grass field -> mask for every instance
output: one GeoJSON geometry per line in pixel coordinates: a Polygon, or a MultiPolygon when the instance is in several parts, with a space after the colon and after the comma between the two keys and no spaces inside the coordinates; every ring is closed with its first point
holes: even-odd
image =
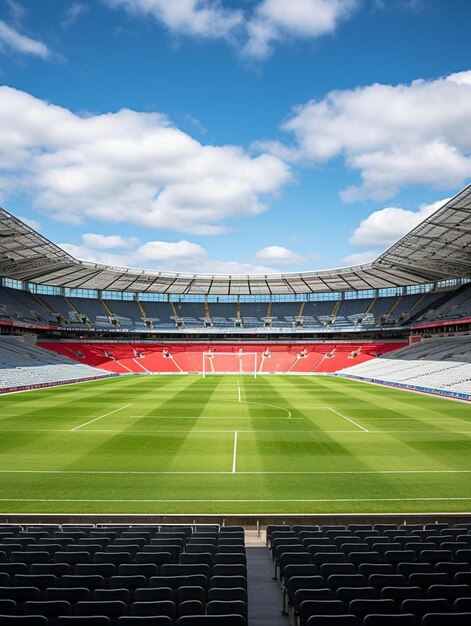
{"type": "Polygon", "coordinates": [[[165,513],[463,512],[471,510],[471,407],[467,404],[330,377],[271,376],[207,376],[125,377],[0,397],[0,512],[165,513]]]}

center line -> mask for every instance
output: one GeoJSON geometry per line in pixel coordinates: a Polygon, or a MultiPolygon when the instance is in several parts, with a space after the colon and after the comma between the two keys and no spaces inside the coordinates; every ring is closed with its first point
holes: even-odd
{"type": "Polygon", "coordinates": [[[333,412],[339,416],[353,424],[365,432],[369,432],[368,430],[351,419],[343,415],[337,411],[329,407],[329,410],[333,412]]]}
{"type": "Polygon", "coordinates": [[[97,417],[78,426],[72,429],[71,428],[71,432],[75,431],[85,426],[103,418],[122,410],[127,408],[131,406],[131,403],[130,403],[107,413],[97,417]]]}
{"type": "Polygon", "coordinates": [[[233,456],[232,473],[236,473],[236,468],[237,448],[237,443],[238,431],[234,431],[234,441],[233,452],[233,456]]]}

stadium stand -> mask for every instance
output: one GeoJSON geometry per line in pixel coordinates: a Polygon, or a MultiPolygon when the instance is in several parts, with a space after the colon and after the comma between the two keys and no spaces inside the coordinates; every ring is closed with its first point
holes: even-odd
{"type": "Polygon", "coordinates": [[[39,295],[23,290],[0,287],[0,321],[24,322],[29,325],[41,325],[46,324],[80,329],[145,331],[149,329],[183,331],[203,329],[209,327],[224,329],[240,327],[249,331],[268,327],[274,329],[304,329],[308,331],[363,331],[385,328],[403,327],[417,319],[421,322],[456,318],[467,315],[471,300],[471,292],[469,287],[456,293],[452,291],[389,297],[359,298],[344,300],[281,302],[215,302],[176,302],[127,300],[39,295]],[[438,309],[430,309],[435,303],[445,301],[438,309]]]}
{"type": "Polygon", "coordinates": [[[320,526],[316,525],[267,526],[267,544],[270,550],[276,577],[281,585],[283,611],[290,616],[292,625],[305,626],[351,624],[355,626],[390,625],[462,624],[471,623],[470,600],[471,593],[470,524],[459,524],[453,527],[438,523],[421,525],[369,524],[320,526]]]}
{"type": "Polygon", "coordinates": [[[41,341],[40,346],[89,365],[117,373],[165,373],[202,372],[203,353],[211,350],[216,355],[220,352],[226,355],[219,358],[214,371],[254,373],[254,359],[241,361],[240,354],[257,352],[257,371],[261,373],[284,373],[335,372],[354,362],[362,363],[405,344],[402,342],[338,343],[300,344],[272,343],[268,346],[263,344],[235,344],[178,343],[166,344],[150,342],[109,342],[65,341],[57,342],[41,341]]]}
{"type": "MultiPolygon", "coordinates": [[[[344,525],[272,525],[267,527],[266,538],[270,558],[263,559],[264,547],[245,547],[244,528],[234,526],[90,524],[0,525],[0,623],[57,626],[71,624],[164,624],[171,626],[246,626],[262,614],[267,598],[272,604],[273,570],[279,587],[278,606],[296,626],[336,625],[373,626],[469,624],[471,620],[471,524],[362,524],[344,525]],[[257,594],[251,593],[250,580],[254,581],[255,569],[257,594]]],[[[285,624],[280,615],[271,619],[273,624],[285,624]]]]}
{"type": "Polygon", "coordinates": [[[109,372],[84,364],[78,364],[71,359],[41,348],[20,338],[2,337],[0,344],[0,391],[43,386],[88,379],[94,379],[109,375],[109,372]]]}
{"type": "Polygon", "coordinates": [[[469,335],[461,336],[427,339],[371,360],[366,363],[358,364],[342,369],[339,373],[364,379],[451,393],[471,395],[471,339],[469,335]]]}
{"type": "Polygon", "coordinates": [[[435,308],[432,303],[428,303],[427,311],[417,320],[420,322],[430,322],[446,320],[467,319],[471,318],[471,286],[468,284],[463,286],[452,294],[450,298],[447,298],[435,308]]]}
{"type": "Polygon", "coordinates": [[[209,624],[224,626],[247,626],[247,568],[244,532],[242,527],[141,525],[137,526],[121,525],[96,526],[90,525],[49,525],[21,526],[13,524],[0,526],[0,624],[41,624],[52,626],[64,624],[142,624],[209,624]],[[193,619],[198,616],[213,616],[200,622],[193,619]]]}

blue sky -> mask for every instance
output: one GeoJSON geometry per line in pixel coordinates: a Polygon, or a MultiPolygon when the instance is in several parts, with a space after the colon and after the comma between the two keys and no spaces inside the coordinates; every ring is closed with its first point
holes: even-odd
{"type": "Polygon", "coordinates": [[[242,273],[325,268],[369,261],[471,180],[471,80],[469,27],[471,6],[468,0],[100,0],[0,0],[0,182],[0,205],[39,228],[42,233],[80,259],[158,269],[242,273]]]}

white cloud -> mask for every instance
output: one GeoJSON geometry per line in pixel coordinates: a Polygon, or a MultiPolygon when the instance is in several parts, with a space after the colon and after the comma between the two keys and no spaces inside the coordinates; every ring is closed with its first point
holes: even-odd
{"type": "MultiPolygon", "coordinates": [[[[323,100],[310,102],[296,108],[294,116],[282,127],[295,135],[297,142],[297,156],[318,164],[340,157],[344,159],[348,167],[359,172],[362,179],[361,185],[347,188],[341,195],[345,201],[355,201],[367,197],[382,200],[394,196],[402,186],[410,184],[424,184],[439,188],[449,188],[461,184],[471,176],[471,70],[432,80],[418,80],[406,85],[388,85],[376,84],[356,89],[330,92],[323,100]]],[[[274,145],[272,152],[286,155],[293,154],[293,147],[284,150],[274,145]]]]}
{"type": "Polygon", "coordinates": [[[351,16],[358,4],[357,0],[263,0],[256,9],[254,15],[247,23],[248,40],[243,52],[251,57],[264,58],[272,53],[274,44],[280,41],[297,38],[306,39],[314,39],[326,34],[333,33],[341,21],[351,16]]]}
{"type": "Polygon", "coordinates": [[[90,219],[111,223],[125,222],[147,227],[202,234],[212,234],[227,231],[229,220],[255,215],[267,209],[267,199],[280,191],[290,178],[290,169],[280,158],[267,154],[251,155],[238,146],[219,146],[203,145],[171,124],[164,115],[123,110],[109,114],[81,116],[33,97],[26,93],[7,87],[0,87],[0,182],[4,187],[3,194],[22,191],[31,195],[35,207],[52,217],[76,225],[90,219]]]}
{"type": "Polygon", "coordinates": [[[303,257],[287,248],[282,246],[272,245],[259,250],[256,254],[256,258],[261,261],[270,263],[281,264],[285,264],[298,263],[303,261],[303,257]]]}
{"type": "Polygon", "coordinates": [[[24,216],[18,216],[18,218],[28,226],[34,230],[39,232],[41,229],[40,223],[35,220],[24,216]]]}
{"type": "Polygon", "coordinates": [[[176,242],[154,241],[150,241],[140,246],[136,252],[137,256],[145,261],[150,261],[168,263],[168,262],[175,263],[188,259],[194,259],[206,256],[207,252],[202,246],[185,240],[176,242]]]}
{"type": "Polygon", "coordinates": [[[88,10],[88,5],[82,2],[72,2],[67,8],[65,12],[65,16],[62,22],[62,27],[66,28],[72,25],[79,19],[81,15],[85,14],[88,10]]]}
{"type": "Polygon", "coordinates": [[[206,249],[198,244],[185,240],[175,242],[161,241],[149,241],[130,250],[120,253],[112,252],[103,247],[99,248],[96,244],[101,242],[100,235],[89,234],[82,236],[82,243],[78,245],[66,242],[58,245],[70,254],[80,260],[122,267],[149,268],[158,270],[191,272],[192,273],[220,273],[239,274],[258,273],[263,274],[275,272],[273,268],[269,266],[231,261],[223,261],[211,259],[206,249]]]}
{"type": "Polygon", "coordinates": [[[371,263],[373,261],[378,257],[380,253],[374,250],[368,250],[368,251],[353,253],[342,258],[342,263],[349,266],[352,265],[359,265],[371,263]]]}
{"type": "Polygon", "coordinates": [[[0,20],[0,50],[11,50],[23,54],[37,56],[43,59],[46,59],[52,55],[46,44],[41,41],[31,38],[23,34],[2,20],[0,20]]]}
{"type": "Polygon", "coordinates": [[[372,213],[366,219],[362,220],[359,226],[355,229],[350,238],[350,243],[356,246],[375,246],[383,249],[393,244],[421,222],[437,210],[447,202],[448,198],[429,204],[421,205],[418,211],[412,211],[397,207],[388,207],[372,213]]]}
{"type": "Polygon", "coordinates": [[[123,249],[135,247],[138,243],[138,239],[135,237],[124,237],[120,235],[104,235],[92,233],[87,233],[82,235],[82,239],[84,244],[87,248],[103,250],[114,249],[123,249]]]}
{"type": "Polygon", "coordinates": [[[261,0],[250,9],[224,7],[220,0],[104,0],[110,7],[124,7],[130,14],[153,18],[174,33],[210,39],[225,39],[240,50],[245,56],[262,60],[271,54],[276,43],[297,38],[304,39],[314,39],[335,31],[340,22],[348,18],[359,4],[359,0],[261,0]]]}
{"type": "Polygon", "coordinates": [[[207,38],[227,38],[243,21],[243,13],[238,10],[223,8],[220,2],[215,0],[104,0],[111,6],[125,8],[130,14],[149,16],[162,23],[173,33],[190,35],[207,38]]]}

